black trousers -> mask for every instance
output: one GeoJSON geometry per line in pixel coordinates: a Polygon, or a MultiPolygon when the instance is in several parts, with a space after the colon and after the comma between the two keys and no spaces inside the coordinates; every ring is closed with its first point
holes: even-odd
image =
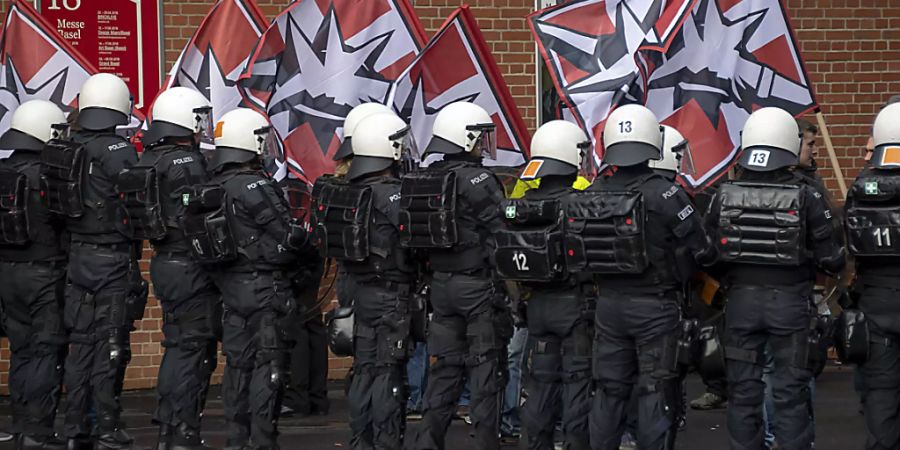
{"type": "Polygon", "coordinates": [[[467,381],[471,390],[470,413],[473,422],[476,450],[499,449],[499,417],[502,391],[506,384],[507,372],[507,345],[512,334],[512,320],[504,299],[497,293],[490,277],[440,272],[434,272],[431,293],[433,312],[428,335],[428,348],[431,359],[428,384],[424,400],[424,415],[416,436],[415,449],[445,449],[445,436],[456,409],[457,402],[467,381]]]}
{"type": "Polygon", "coordinates": [[[234,448],[242,446],[277,448],[277,422],[279,417],[283,392],[288,377],[290,337],[286,330],[289,325],[284,319],[290,315],[293,305],[290,281],[280,272],[235,272],[216,273],[215,278],[224,302],[223,346],[226,359],[223,387],[224,411],[228,429],[227,448],[234,448]]]}
{"type": "Polygon", "coordinates": [[[289,330],[293,335],[296,343],[291,351],[290,361],[291,365],[291,381],[284,394],[284,404],[290,407],[301,414],[308,414],[312,412],[328,413],[330,407],[327,384],[328,370],[328,353],[326,328],[320,312],[311,318],[289,330]]]}
{"type": "Polygon", "coordinates": [[[410,354],[409,319],[408,307],[410,290],[408,285],[358,282],[353,274],[348,274],[347,292],[354,307],[354,352],[353,375],[348,394],[350,412],[351,446],[354,450],[378,449],[383,450],[402,448],[405,431],[405,410],[408,393],[406,374],[406,363],[410,354]]]}
{"type": "Polygon", "coordinates": [[[900,305],[898,301],[900,289],[890,287],[864,286],[860,293],[860,308],[866,312],[868,325],[872,338],[869,345],[869,359],[858,368],[866,389],[861,390],[864,407],[867,435],[866,450],[886,450],[900,448],[900,305]]]}
{"type": "Polygon", "coordinates": [[[626,294],[602,289],[596,306],[593,357],[593,375],[596,390],[591,411],[591,440],[593,449],[610,450],[618,449],[626,424],[625,420],[633,392],[637,397],[637,421],[636,438],[641,449],[673,449],[677,423],[677,415],[680,402],[680,383],[676,355],[680,309],[674,296],[626,294]]]}
{"type": "Polygon", "coordinates": [[[729,395],[728,424],[731,448],[737,450],[760,450],[764,448],[763,407],[765,385],[762,378],[766,344],[773,350],[775,367],[771,378],[776,415],[774,426],[775,436],[780,448],[787,450],[810,449],[813,436],[813,427],[808,408],[810,396],[809,388],[812,372],[808,367],[808,339],[811,316],[810,288],[794,287],[782,289],[735,285],[727,293],[725,346],[729,395]]]}
{"type": "Polygon", "coordinates": [[[529,394],[523,408],[523,421],[530,450],[552,450],[554,446],[554,433],[557,422],[562,419],[565,449],[589,450],[589,420],[592,386],[591,371],[593,311],[579,293],[574,290],[551,292],[534,290],[528,302],[528,338],[526,363],[527,375],[526,388],[529,394]]]}
{"type": "Polygon", "coordinates": [[[9,384],[13,415],[13,432],[32,436],[47,437],[53,435],[53,425],[56,414],[62,382],[61,359],[65,336],[62,323],[62,303],[65,275],[61,263],[43,262],[24,263],[0,262],[0,319],[10,341],[11,353],[9,384]]]}
{"type": "Polygon", "coordinates": [[[217,338],[221,338],[221,301],[219,293],[209,275],[187,254],[157,253],[151,261],[150,272],[156,296],[163,310],[164,354],[159,370],[157,387],[158,405],[154,418],[157,422],[175,427],[182,426],[194,432],[199,431],[201,414],[204,406],[210,378],[217,364],[217,338]]]}
{"type": "Polygon", "coordinates": [[[97,414],[96,428],[100,434],[112,433],[122,425],[119,420],[121,411],[120,396],[126,367],[131,358],[129,333],[133,325],[126,312],[126,298],[132,290],[131,268],[133,263],[131,245],[101,245],[73,242],[70,249],[68,276],[65,297],[64,324],[69,333],[70,345],[65,364],[64,380],[67,391],[67,405],[65,421],[65,435],[71,438],[88,436],[93,431],[88,419],[88,410],[92,405],[97,414]]]}

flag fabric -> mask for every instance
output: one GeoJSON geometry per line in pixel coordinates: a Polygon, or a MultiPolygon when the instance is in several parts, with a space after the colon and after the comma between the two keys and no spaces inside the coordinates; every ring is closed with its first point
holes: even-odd
{"type": "Polygon", "coordinates": [[[605,119],[614,106],[622,102],[638,84],[640,77],[636,56],[639,49],[665,50],[689,14],[695,0],[574,0],[535,12],[529,16],[529,24],[557,90],[577,121],[598,140],[605,119]]]}
{"type": "Polygon", "coordinates": [[[183,50],[172,68],[163,89],[179,86],[191,88],[201,93],[209,99],[213,108],[213,116],[216,121],[224,114],[242,105],[243,98],[237,84],[249,58],[268,23],[254,0],[219,0],[213,6],[183,50]]]}
{"type": "Polygon", "coordinates": [[[662,123],[677,128],[691,144],[695,173],[681,181],[694,188],[703,188],[724,174],[736,159],[742,125],[751,112],[761,107],[778,106],[797,116],[817,106],[785,8],[779,0],[684,0],[668,3],[662,0],[624,1],[577,0],[558,7],[536,12],[530,17],[533,32],[559,92],[575,119],[591,132],[595,143],[599,143],[606,117],[618,104],[641,103],[652,109],[662,123]]]}
{"type": "Polygon", "coordinates": [[[528,157],[529,134],[518,109],[468,6],[463,6],[454,11],[412,64],[400,76],[392,88],[389,102],[402,118],[410,124],[420,152],[426,148],[431,138],[433,122],[438,112],[447,104],[458,101],[468,101],[483,107],[491,116],[496,126],[496,137],[498,152],[496,160],[484,160],[489,164],[516,166],[523,164],[528,157]]]}
{"type": "MultiPolygon", "coordinates": [[[[4,22],[3,31],[0,37],[0,135],[8,130],[14,110],[22,103],[35,99],[52,101],[68,113],[77,107],[77,97],[83,83],[98,70],[75,49],[58,35],[54,27],[36,12],[28,1],[12,0],[4,22]]],[[[132,123],[124,128],[137,128],[143,120],[143,116],[136,108],[132,113],[132,123]]]]}
{"type": "Polygon", "coordinates": [[[339,145],[344,118],[353,107],[364,102],[386,103],[391,84],[415,58],[425,41],[424,32],[407,0],[298,0],[279,15],[261,37],[239,82],[242,94],[250,104],[267,113],[283,144],[289,170],[310,184],[319,176],[333,171],[332,157],[339,145]]]}
{"type": "Polygon", "coordinates": [[[676,127],[691,144],[695,174],[684,178],[687,183],[696,188],[707,186],[723,175],[737,159],[740,143],[740,133],[749,114],[762,107],[779,107],[797,117],[817,107],[813,90],[804,66],[786,9],[780,0],[699,0],[693,12],[666,53],[650,52],[640,54],[646,68],[643,78],[645,104],[656,113],[662,123],[676,127]]]}

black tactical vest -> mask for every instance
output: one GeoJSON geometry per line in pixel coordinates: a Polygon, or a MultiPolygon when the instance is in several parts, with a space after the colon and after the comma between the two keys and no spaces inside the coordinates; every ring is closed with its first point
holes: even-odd
{"type": "Polygon", "coordinates": [[[329,182],[317,182],[314,188],[314,239],[323,257],[332,257],[342,261],[362,261],[369,257],[369,238],[372,207],[372,190],[369,186],[329,182]]]}
{"type": "Polygon", "coordinates": [[[857,178],[852,186],[846,210],[846,218],[849,249],[856,256],[900,256],[900,176],[887,174],[872,173],[857,178]]]}
{"type": "Polygon", "coordinates": [[[804,190],[802,186],[731,181],[723,184],[719,190],[719,220],[717,226],[717,242],[721,261],[751,264],[797,266],[804,262],[804,251],[806,247],[804,207],[804,190]]]}
{"type": "Polygon", "coordinates": [[[297,255],[287,247],[286,241],[291,230],[291,214],[282,190],[277,186],[276,182],[260,171],[254,170],[241,170],[220,183],[225,191],[227,216],[242,265],[245,261],[255,268],[275,268],[294,261],[297,255]],[[257,221],[262,217],[269,217],[271,221],[263,225],[257,221]]]}
{"type": "Polygon", "coordinates": [[[163,239],[174,229],[181,228],[177,218],[183,210],[183,195],[189,193],[190,188],[205,182],[205,171],[200,154],[187,147],[168,146],[145,151],[138,164],[118,176],[117,188],[124,208],[119,209],[120,221],[125,224],[130,238],[140,240],[146,239],[154,241],[163,239]],[[182,175],[175,177],[174,166],[180,167],[182,175]]]}
{"type": "Polygon", "coordinates": [[[452,170],[447,171],[427,170],[404,175],[401,182],[400,231],[400,239],[403,246],[413,248],[451,248],[458,243],[458,236],[456,212],[457,205],[456,194],[456,173],[452,170]]]}
{"type": "Polygon", "coordinates": [[[585,272],[605,274],[639,274],[645,271],[649,264],[647,255],[645,231],[647,215],[642,192],[636,191],[585,191],[572,193],[566,201],[565,214],[566,225],[565,252],[567,268],[571,272],[585,272]]]}
{"type": "Polygon", "coordinates": [[[0,245],[24,245],[30,242],[31,238],[29,230],[28,203],[28,197],[29,193],[27,176],[23,173],[12,169],[2,168],[0,172],[0,245]]]}
{"type": "Polygon", "coordinates": [[[561,279],[566,276],[565,259],[563,252],[564,237],[563,226],[563,207],[560,199],[519,199],[505,201],[501,208],[506,227],[495,232],[496,247],[495,258],[498,273],[501,278],[510,280],[547,282],[561,279]]]}
{"type": "Polygon", "coordinates": [[[87,151],[82,144],[71,141],[51,140],[41,153],[41,191],[47,207],[51,212],[72,218],[80,217],[84,214],[83,188],[85,169],[87,162],[87,151]]]}
{"type": "Polygon", "coordinates": [[[236,242],[229,223],[224,188],[216,183],[196,187],[187,199],[187,208],[183,223],[185,236],[190,242],[193,256],[199,263],[210,264],[229,262],[235,260],[238,256],[236,242]]]}

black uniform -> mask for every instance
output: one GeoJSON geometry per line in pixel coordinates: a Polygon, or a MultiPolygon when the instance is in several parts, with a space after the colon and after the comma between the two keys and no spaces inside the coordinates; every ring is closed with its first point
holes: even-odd
{"type": "Polygon", "coordinates": [[[680,388],[677,351],[681,317],[680,293],[686,277],[693,270],[678,270],[693,266],[694,260],[710,254],[708,240],[699,217],[687,194],[676,185],[642,166],[619,167],[613,175],[595,180],[588,192],[640,192],[644,206],[643,255],[630,255],[646,261],[646,268],[639,273],[598,275],[599,297],[596,307],[593,370],[596,389],[591,415],[591,441],[595,449],[617,449],[624,429],[624,419],[632,393],[635,389],[638,397],[637,440],[642,449],[673,448],[680,400],[680,388]]]}
{"type": "Polygon", "coordinates": [[[68,398],[64,433],[70,438],[85,438],[91,434],[88,412],[91,407],[96,411],[97,427],[101,441],[112,441],[123,445],[131,439],[119,432],[121,406],[119,399],[126,366],[131,358],[129,334],[134,319],[143,315],[143,305],[135,301],[136,281],[141,280],[136,262],[137,245],[126,236],[119,215],[120,204],[115,186],[118,174],[136,163],[138,158],[135,148],[126,140],[110,131],[80,131],[73,135],[73,141],[83,144],[87,153],[82,175],[83,215],[78,218],[68,218],[66,226],[71,235],[64,321],[70,336],[70,347],[65,366],[65,381],[68,398]],[[132,310],[128,304],[139,305],[132,310]]]}
{"type": "MultiPolygon", "coordinates": [[[[527,303],[528,340],[526,360],[528,397],[524,405],[523,420],[528,438],[528,448],[536,450],[553,449],[556,424],[561,419],[566,449],[589,449],[589,417],[592,396],[591,357],[594,299],[594,285],[589,275],[569,275],[563,279],[544,283],[536,282],[523,282],[523,286],[530,294],[527,303]]],[[[563,199],[573,191],[572,184],[574,177],[549,176],[541,179],[540,187],[526,192],[523,198],[527,200],[563,199]]]]}
{"type": "Polygon", "coordinates": [[[843,250],[833,232],[830,213],[820,195],[791,172],[782,169],[772,172],[746,172],[736,181],[728,182],[719,188],[706,220],[718,231],[716,237],[724,267],[727,304],[725,349],[729,392],[728,425],[732,449],[760,449],[764,447],[762,408],[764,393],[762,375],[766,345],[774,351],[773,390],[776,413],[775,434],[781,449],[808,449],[811,444],[813,430],[808,410],[810,371],[808,352],[808,339],[812,314],[811,300],[816,266],[829,273],[839,272],[844,265],[843,250]],[[777,233],[778,239],[768,238],[777,233]]]}
{"type": "Polygon", "coordinates": [[[343,260],[341,264],[348,278],[349,291],[345,300],[354,307],[354,353],[353,375],[348,394],[350,412],[351,446],[355,449],[388,449],[401,448],[405,429],[405,408],[407,399],[406,366],[411,341],[409,335],[409,300],[415,271],[407,255],[408,251],[399,246],[399,217],[400,183],[396,177],[376,175],[353,180],[349,185],[355,188],[366,186],[371,190],[371,207],[368,219],[369,235],[368,256],[361,260],[343,260]]]}
{"type": "Polygon", "coordinates": [[[53,435],[53,424],[58,403],[62,378],[62,349],[66,341],[62,323],[62,306],[65,272],[66,246],[63,220],[47,211],[40,198],[39,175],[40,154],[38,149],[17,150],[8,158],[0,161],[0,226],[3,233],[0,248],[0,318],[9,340],[12,353],[9,377],[9,383],[13,413],[13,432],[35,437],[44,442],[53,435]],[[24,202],[24,217],[21,209],[4,202],[24,202]],[[18,193],[17,185],[25,188],[18,193]],[[27,219],[27,227],[20,222],[27,219]]]}
{"type": "Polygon", "coordinates": [[[444,160],[431,165],[426,172],[438,174],[455,173],[456,179],[455,219],[457,226],[458,242],[450,249],[432,249],[427,252],[432,272],[431,303],[433,310],[428,336],[428,347],[431,360],[428,384],[424,400],[424,417],[416,438],[415,449],[443,449],[446,433],[455,411],[457,402],[467,381],[471,390],[470,414],[474,428],[476,450],[499,448],[499,422],[500,396],[507,379],[506,346],[512,334],[511,318],[506,298],[493,278],[491,257],[494,245],[492,233],[502,225],[499,207],[504,198],[503,187],[491,171],[465,156],[445,155],[444,160]]]}
{"type": "Polygon", "coordinates": [[[191,256],[191,243],[185,237],[181,220],[187,210],[182,198],[192,187],[208,181],[203,157],[196,147],[164,144],[146,148],[136,168],[154,167],[158,185],[160,217],[165,227],[164,236],[151,240],[155,253],[149,266],[155,294],[163,310],[164,354],[160,367],[157,387],[159,403],[153,420],[169,428],[170,433],[178,432],[178,444],[199,443],[200,418],[211,374],[216,367],[217,337],[221,337],[221,313],[220,296],[211,278],[191,256]]]}
{"type": "Polygon", "coordinates": [[[900,207],[900,175],[897,171],[866,168],[858,176],[851,188],[845,206],[845,214],[851,254],[855,254],[857,279],[854,289],[859,294],[857,307],[865,313],[870,336],[868,360],[859,367],[867,388],[863,399],[867,432],[866,448],[870,450],[896,449],[900,444],[900,326],[900,305],[897,300],[900,289],[900,257],[898,237],[892,217],[900,207]]]}
{"type": "Polygon", "coordinates": [[[216,267],[214,278],[224,301],[223,347],[227,362],[223,384],[225,415],[229,430],[227,448],[236,448],[245,444],[260,448],[277,448],[277,425],[287,373],[290,342],[286,319],[295,307],[289,271],[297,256],[286,243],[291,230],[290,212],[281,190],[272,179],[260,171],[227,166],[210,181],[223,187],[225,216],[237,248],[237,260],[216,267]]]}
{"type": "Polygon", "coordinates": [[[290,351],[290,382],[286,387],[283,403],[297,413],[303,415],[324,415],[329,412],[330,404],[328,397],[328,348],[326,327],[323,321],[319,291],[320,283],[324,268],[321,258],[311,255],[301,262],[302,266],[299,273],[294,276],[293,282],[297,306],[293,315],[293,321],[296,325],[289,329],[295,344],[290,351]]]}

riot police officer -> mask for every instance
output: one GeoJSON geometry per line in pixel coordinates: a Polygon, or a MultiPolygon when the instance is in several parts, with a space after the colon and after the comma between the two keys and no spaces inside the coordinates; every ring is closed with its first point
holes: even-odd
{"type": "Polygon", "coordinates": [[[42,185],[50,209],[67,216],[66,227],[71,236],[64,319],[71,340],[64,373],[68,399],[64,431],[72,448],[87,448],[92,431],[88,413],[90,406],[96,411],[97,448],[130,448],[132,439],[121,427],[119,397],[126,367],[131,358],[129,334],[134,320],[142,316],[146,295],[136,295],[135,280],[141,280],[136,262],[139,244],[131,240],[120,217],[121,203],[115,187],[119,173],[135,164],[138,158],[135,148],[124,138],[115,132],[117,126],[129,124],[132,107],[131,95],[124,81],[112,74],[97,74],[86,80],[79,94],[77,123],[79,130],[73,134],[71,142],[53,142],[44,149],[42,157],[42,185]]]}
{"type": "Polygon", "coordinates": [[[900,340],[900,308],[896,303],[900,282],[897,276],[900,260],[897,244],[900,240],[893,218],[900,205],[899,199],[900,135],[900,104],[891,104],[882,109],[875,119],[873,130],[874,150],[869,166],[863,169],[851,187],[845,207],[846,227],[850,252],[855,256],[857,277],[854,289],[859,295],[854,309],[862,310],[864,317],[854,314],[859,320],[851,337],[860,356],[851,354],[851,359],[860,364],[859,369],[868,388],[862,392],[867,432],[866,449],[883,450],[897,448],[900,443],[900,370],[897,363],[900,356],[897,344],[900,340]]]}
{"type": "Polygon", "coordinates": [[[220,296],[210,277],[190,255],[191,244],[185,237],[181,220],[186,208],[182,198],[195,186],[207,181],[205,162],[199,148],[201,141],[212,144],[211,108],[207,99],[200,93],[184,87],[174,87],[163,92],[154,100],[151,122],[142,139],[145,150],[137,164],[119,177],[118,187],[124,201],[133,238],[150,240],[155,253],[151,260],[150,272],[155,294],[163,310],[164,354],[160,367],[157,387],[159,403],[153,419],[161,425],[157,450],[178,449],[204,449],[200,437],[200,418],[211,374],[215,367],[217,350],[216,335],[221,328],[220,296]]]}
{"type": "Polygon", "coordinates": [[[591,415],[591,436],[593,448],[618,449],[631,394],[636,393],[638,403],[637,440],[641,449],[668,449],[674,446],[680,398],[679,380],[680,294],[687,275],[677,270],[697,262],[710,262],[713,252],[699,217],[688,196],[677,184],[652,171],[647,161],[662,159],[663,133],[652,111],[640,105],[624,105],[610,113],[603,132],[604,162],[614,167],[614,174],[597,178],[580,202],[568,208],[579,215],[572,225],[585,224],[579,233],[573,226],[566,232],[584,244],[569,249],[577,260],[582,252],[587,270],[596,273],[599,295],[596,307],[593,370],[596,389],[591,415]]]}
{"type": "Polygon", "coordinates": [[[467,380],[472,393],[470,407],[477,449],[496,449],[499,445],[499,400],[506,376],[506,345],[512,333],[511,319],[506,301],[493,279],[491,256],[494,245],[493,233],[502,223],[499,207],[504,198],[504,190],[496,176],[480,164],[483,157],[491,158],[494,151],[494,124],[485,110],[471,103],[457,102],[444,107],[435,118],[432,139],[424,152],[442,154],[443,160],[432,164],[424,171],[404,176],[401,193],[401,242],[408,246],[425,249],[432,272],[431,301],[433,312],[429,327],[428,346],[431,362],[423,418],[414,446],[419,449],[443,449],[445,436],[464,385],[467,380]]]}
{"type": "Polygon", "coordinates": [[[764,389],[762,378],[766,345],[774,352],[773,390],[776,414],[775,435],[780,447],[786,449],[806,449],[811,447],[812,427],[807,405],[812,374],[809,356],[812,309],[811,301],[814,278],[813,265],[830,274],[838,273],[844,265],[844,252],[832,230],[831,215],[822,199],[790,169],[797,165],[801,144],[800,133],[793,117],[784,110],[768,107],[756,111],[748,118],[741,135],[742,152],[738,161],[742,171],[736,180],[727,182],[719,187],[706,220],[715,230],[715,240],[723,266],[727,300],[725,350],[729,396],[728,425],[732,449],[759,449],[764,447],[762,408],[764,389]]]}
{"type": "Polygon", "coordinates": [[[49,212],[41,202],[39,176],[40,152],[51,136],[51,125],[66,122],[63,112],[53,103],[43,100],[32,100],[22,104],[14,111],[10,129],[0,137],[0,148],[13,150],[12,155],[0,161],[0,252],[0,319],[8,335],[12,352],[9,383],[12,406],[14,433],[18,434],[17,449],[61,449],[65,444],[56,439],[53,429],[62,378],[61,350],[65,342],[62,320],[62,296],[65,280],[64,264],[66,259],[62,219],[49,212]]]}
{"type": "Polygon", "coordinates": [[[261,169],[265,158],[275,158],[278,151],[275,133],[264,116],[250,109],[239,108],[224,114],[216,125],[215,149],[209,164],[213,177],[209,185],[201,189],[197,196],[202,208],[209,207],[211,211],[197,217],[189,206],[187,231],[192,243],[194,256],[202,261],[215,263],[214,278],[224,301],[223,346],[226,357],[223,392],[228,433],[226,448],[277,448],[277,425],[287,373],[289,340],[285,320],[294,307],[290,271],[300,251],[306,248],[306,230],[293,223],[285,198],[273,179],[261,169]]]}
{"type": "Polygon", "coordinates": [[[540,179],[540,186],[526,192],[523,199],[507,201],[504,208],[506,227],[496,234],[497,247],[495,259],[500,278],[521,281],[522,288],[530,292],[527,304],[527,324],[529,332],[527,348],[528,396],[524,406],[523,417],[530,449],[553,449],[556,424],[562,418],[565,448],[589,450],[589,414],[591,406],[591,352],[594,286],[589,275],[567,273],[563,251],[564,199],[574,191],[573,185],[585,156],[590,161],[591,141],[575,123],[555,120],[542,125],[533,136],[531,147],[531,158],[519,177],[524,181],[540,179]]]}
{"type": "Polygon", "coordinates": [[[353,346],[354,363],[352,380],[348,393],[352,434],[351,445],[354,449],[397,449],[402,447],[405,424],[406,386],[405,365],[409,355],[410,335],[409,301],[415,270],[406,251],[399,245],[399,225],[400,181],[398,176],[399,162],[410,141],[409,126],[392,112],[368,116],[356,126],[352,143],[354,157],[346,177],[349,182],[323,194],[319,202],[325,209],[319,213],[324,220],[318,225],[317,236],[326,256],[337,257],[354,287],[351,298],[343,300],[353,305],[355,318],[353,346]]]}

